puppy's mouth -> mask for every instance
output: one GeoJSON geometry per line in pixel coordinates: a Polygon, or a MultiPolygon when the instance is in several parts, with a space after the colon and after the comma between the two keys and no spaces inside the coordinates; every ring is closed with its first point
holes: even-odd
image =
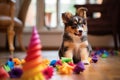
{"type": "Polygon", "coordinates": [[[82,37],[82,32],[78,32],[80,33],[74,33],[75,35],[80,37],[81,35],[82,37]]]}

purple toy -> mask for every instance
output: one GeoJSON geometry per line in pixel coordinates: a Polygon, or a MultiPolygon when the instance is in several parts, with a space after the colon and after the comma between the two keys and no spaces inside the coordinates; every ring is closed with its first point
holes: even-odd
{"type": "Polygon", "coordinates": [[[13,78],[20,78],[23,72],[24,71],[20,68],[13,68],[9,73],[10,77],[13,78]]]}
{"type": "Polygon", "coordinates": [[[81,62],[81,61],[75,66],[74,71],[74,73],[79,74],[79,73],[84,71],[85,69],[84,63],[81,62]]]}
{"type": "Polygon", "coordinates": [[[98,57],[95,55],[92,57],[92,61],[95,63],[98,61],[98,57]]]}

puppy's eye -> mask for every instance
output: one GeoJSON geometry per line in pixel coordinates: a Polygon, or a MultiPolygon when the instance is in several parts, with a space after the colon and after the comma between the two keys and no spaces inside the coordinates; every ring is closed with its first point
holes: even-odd
{"type": "Polygon", "coordinates": [[[74,27],[78,26],[76,25],[78,24],[73,24],[74,27]]]}
{"type": "Polygon", "coordinates": [[[75,29],[77,27],[73,26],[72,25],[72,29],[75,29]]]}
{"type": "Polygon", "coordinates": [[[77,25],[78,24],[74,24],[71,26],[72,29],[76,29],[77,25]]]}

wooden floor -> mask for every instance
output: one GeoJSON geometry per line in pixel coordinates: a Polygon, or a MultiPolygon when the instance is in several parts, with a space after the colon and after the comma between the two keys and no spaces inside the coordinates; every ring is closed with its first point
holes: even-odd
{"type": "MultiPolygon", "coordinates": [[[[96,63],[92,63],[89,65],[85,66],[86,68],[87,69],[83,72],[77,75],[76,74],[68,75],[60,75],[55,72],[53,77],[49,80],[120,80],[120,56],[110,56],[107,58],[99,58],[99,61],[96,63]]],[[[42,55],[43,57],[48,59],[51,60],[57,60],[58,58],[58,52],[56,51],[42,51],[42,55]]],[[[4,64],[9,57],[10,56],[9,53],[5,52],[0,52],[0,64],[4,64]]],[[[15,52],[14,56],[19,58],[22,59],[26,56],[26,54],[22,52],[15,52]]]]}

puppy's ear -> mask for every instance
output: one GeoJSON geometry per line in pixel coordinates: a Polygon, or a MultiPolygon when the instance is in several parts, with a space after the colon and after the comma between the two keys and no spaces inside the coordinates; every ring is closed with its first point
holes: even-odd
{"type": "Polygon", "coordinates": [[[62,13],[62,17],[63,23],[68,23],[68,22],[72,17],[73,15],[69,12],[64,12],[66,13],[62,13]]]}
{"type": "Polygon", "coordinates": [[[85,13],[89,10],[88,9],[84,7],[81,7],[77,9],[76,14],[77,15],[84,18],[87,18],[87,14],[85,13]]]}

